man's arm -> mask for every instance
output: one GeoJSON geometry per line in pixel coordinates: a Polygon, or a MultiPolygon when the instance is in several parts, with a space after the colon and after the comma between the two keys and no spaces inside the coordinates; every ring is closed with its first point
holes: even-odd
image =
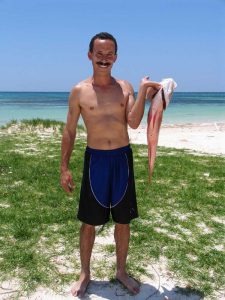
{"type": "Polygon", "coordinates": [[[60,168],[61,174],[61,184],[65,191],[67,192],[71,192],[75,187],[74,182],[73,184],[72,176],[68,168],[70,157],[72,153],[75,139],[76,135],[76,131],[78,120],[80,115],[79,94],[79,88],[76,86],[77,87],[73,88],[70,94],[69,99],[69,108],[67,118],[67,122],[63,132],[61,147],[61,164],[60,168]]]}
{"type": "Polygon", "coordinates": [[[129,98],[127,106],[127,122],[130,127],[134,129],[136,129],[139,125],[142,119],[144,112],[146,96],[147,89],[151,87],[153,89],[157,91],[162,87],[159,83],[148,80],[148,77],[144,77],[141,81],[136,101],[134,99],[134,92],[132,87],[129,83],[129,98]]]}

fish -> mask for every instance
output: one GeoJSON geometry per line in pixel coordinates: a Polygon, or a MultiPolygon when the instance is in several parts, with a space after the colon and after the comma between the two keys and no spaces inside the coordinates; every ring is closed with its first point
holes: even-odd
{"type": "Polygon", "coordinates": [[[148,153],[149,175],[149,185],[152,181],[152,177],[156,158],[156,154],[157,148],[160,129],[163,117],[163,112],[168,106],[172,97],[174,89],[177,87],[177,83],[171,78],[162,79],[160,83],[162,87],[159,90],[153,97],[151,101],[151,105],[148,112],[147,125],[147,135],[148,153]]]}

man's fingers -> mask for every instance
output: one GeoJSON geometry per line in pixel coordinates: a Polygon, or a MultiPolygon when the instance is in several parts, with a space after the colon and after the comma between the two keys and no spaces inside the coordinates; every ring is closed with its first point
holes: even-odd
{"type": "Polygon", "coordinates": [[[61,184],[63,188],[67,193],[71,193],[71,191],[67,183],[62,183],[64,184],[61,184]]]}
{"type": "Polygon", "coordinates": [[[159,83],[154,81],[149,80],[149,77],[145,77],[143,81],[142,79],[142,81],[146,86],[150,88],[150,87],[154,89],[158,90],[163,86],[159,83]]]}
{"type": "Polygon", "coordinates": [[[156,82],[151,82],[152,89],[153,88],[154,88],[158,90],[162,87],[160,83],[156,82]]]}
{"type": "Polygon", "coordinates": [[[70,182],[71,186],[74,190],[75,186],[75,185],[71,177],[70,182]]]}
{"type": "Polygon", "coordinates": [[[162,88],[162,85],[160,84],[158,84],[158,90],[162,88]]]}
{"type": "Polygon", "coordinates": [[[65,186],[64,189],[67,193],[71,193],[73,191],[67,186],[65,186]]]}
{"type": "Polygon", "coordinates": [[[73,182],[72,178],[70,178],[67,184],[69,188],[71,191],[74,190],[75,186],[74,182],[73,182]]]}
{"type": "Polygon", "coordinates": [[[72,186],[70,182],[66,181],[63,181],[62,180],[61,185],[63,188],[67,193],[71,193],[75,187],[74,183],[72,186]]]}
{"type": "Polygon", "coordinates": [[[75,186],[73,185],[70,184],[72,183],[68,183],[67,186],[70,192],[72,192],[74,190],[75,186]]]}

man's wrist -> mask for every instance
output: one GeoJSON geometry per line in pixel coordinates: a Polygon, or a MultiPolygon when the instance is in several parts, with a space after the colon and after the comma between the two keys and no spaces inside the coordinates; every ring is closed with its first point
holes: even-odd
{"type": "Polygon", "coordinates": [[[62,166],[64,165],[60,166],[60,172],[63,173],[67,171],[68,171],[68,167],[66,166],[62,166]]]}
{"type": "Polygon", "coordinates": [[[143,83],[144,84],[140,84],[139,91],[138,92],[138,96],[139,100],[143,98],[143,100],[144,102],[145,98],[147,91],[148,87],[143,83]]]}
{"type": "Polygon", "coordinates": [[[144,82],[141,82],[140,85],[140,89],[147,89],[148,87],[148,83],[144,82]]]}

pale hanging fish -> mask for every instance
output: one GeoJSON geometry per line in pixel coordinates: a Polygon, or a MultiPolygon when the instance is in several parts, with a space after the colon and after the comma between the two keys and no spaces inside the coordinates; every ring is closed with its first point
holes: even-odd
{"type": "Polygon", "coordinates": [[[148,148],[149,173],[149,183],[151,182],[152,178],[155,160],[156,156],[156,152],[158,141],[159,133],[161,125],[163,114],[163,110],[165,110],[169,104],[174,90],[177,86],[176,82],[172,78],[163,79],[160,83],[162,87],[155,95],[151,101],[151,105],[148,114],[147,136],[148,148]]]}

